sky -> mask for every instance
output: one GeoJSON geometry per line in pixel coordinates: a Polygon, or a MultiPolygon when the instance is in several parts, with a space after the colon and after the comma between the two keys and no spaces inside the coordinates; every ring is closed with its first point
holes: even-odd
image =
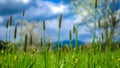
{"type": "MultiPolygon", "coordinates": [[[[82,16],[79,16],[73,12],[73,9],[70,1],[72,0],[0,0],[0,38],[1,40],[5,40],[6,38],[6,27],[5,29],[6,20],[8,20],[10,15],[13,15],[13,24],[15,25],[17,24],[19,20],[23,20],[25,19],[27,23],[33,23],[33,22],[37,24],[35,25],[42,25],[38,23],[42,23],[43,20],[47,21],[46,22],[46,35],[53,41],[57,41],[58,37],[57,39],[58,33],[58,22],[60,14],[64,15],[63,16],[62,26],[61,31],[61,40],[68,40],[69,38],[69,31],[73,29],[73,25],[79,22],[78,21],[78,20],[82,22],[82,16]],[[25,14],[24,19],[22,16],[22,10],[25,10],[25,14]]],[[[91,42],[92,40],[92,34],[88,31],[88,27],[87,27],[83,25],[79,27],[78,32],[78,36],[80,41],[87,42],[91,42]]],[[[14,26],[12,26],[12,27],[8,29],[11,30],[12,35],[14,31],[14,26]]],[[[85,15],[89,14],[85,11],[82,13],[85,15]]],[[[40,28],[36,28],[37,31],[41,30],[40,28]]],[[[113,11],[115,10],[114,8],[113,11]]],[[[91,25],[92,27],[92,24],[91,25]]]]}

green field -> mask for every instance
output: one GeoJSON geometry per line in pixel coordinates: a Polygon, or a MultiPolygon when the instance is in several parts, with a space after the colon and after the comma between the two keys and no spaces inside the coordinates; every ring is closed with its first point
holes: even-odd
{"type": "MultiPolygon", "coordinates": [[[[64,25],[64,23],[62,23],[63,15],[61,13],[60,15],[58,23],[58,30],[57,45],[49,39],[47,38],[46,25],[47,25],[45,20],[42,21],[42,29],[39,30],[42,31],[42,35],[41,33],[39,44],[37,43],[32,43],[36,41],[37,40],[33,40],[34,33],[33,35],[32,32],[26,32],[23,36],[23,26],[25,25],[20,24],[19,26],[21,34],[20,35],[16,34],[18,33],[18,26],[13,24],[13,16],[11,15],[9,19],[9,20],[6,21],[6,39],[4,42],[4,43],[0,41],[0,68],[120,68],[120,42],[113,40],[114,38],[115,30],[120,26],[116,26],[119,24],[115,21],[116,19],[116,17],[111,18],[112,20],[113,21],[109,23],[109,21],[105,21],[101,23],[100,20],[97,19],[97,0],[95,0],[95,12],[93,12],[91,11],[95,19],[94,22],[92,36],[93,38],[91,43],[86,43],[82,45],[79,45],[78,42],[79,41],[78,25],[74,24],[72,30],[69,31],[69,35],[68,35],[70,43],[70,44],[61,45],[61,32],[62,24],[64,25]],[[13,25],[15,27],[14,32],[11,36],[11,30],[10,32],[8,28],[12,28],[13,25]],[[99,29],[101,31],[99,35],[101,36],[97,37],[96,38],[97,34],[96,33],[97,29],[99,33],[99,29]],[[72,40],[75,40],[75,45],[72,45],[72,40]],[[13,40],[13,41],[10,40],[12,36],[13,40]],[[73,35],[75,36],[73,39],[73,35]],[[19,39],[17,38],[18,36],[19,38],[19,39]],[[71,47],[74,46],[76,47],[71,47]]],[[[24,18],[25,11],[22,12],[22,17],[24,18]]],[[[107,16],[104,16],[102,22],[105,18],[106,19],[107,16]]],[[[88,10],[90,9],[88,8],[87,8],[88,10]]],[[[115,31],[118,32],[120,31],[115,31]]],[[[118,34],[117,37],[119,36],[118,34]]]]}
{"type": "Polygon", "coordinates": [[[109,49],[104,50],[106,51],[101,50],[98,48],[92,48],[92,47],[87,50],[82,48],[81,46],[79,49],[80,50],[72,49],[72,50],[67,47],[65,49],[61,49],[60,51],[60,55],[59,56],[59,51],[55,50],[57,51],[50,50],[46,50],[43,52],[34,52],[34,49],[30,51],[24,52],[20,52],[20,50],[16,50],[16,52],[14,53],[8,53],[6,56],[3,50],[1,50],[0,57],[0,67],[5,68],[120,68],[120,49],[119,49],[112,51],[109,49]]]}

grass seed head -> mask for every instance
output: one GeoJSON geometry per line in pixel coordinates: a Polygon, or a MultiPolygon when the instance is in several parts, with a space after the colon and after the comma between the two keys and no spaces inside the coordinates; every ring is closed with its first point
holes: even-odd
{"type": "Polygon", "coordinates": [[[74,24],[73,29],[73,33],[77,32],[76,31],[76,26],[74,24]]]}
{"type": "Polygon", "coordinates": [[[25,10],[23,10],[22,15],[23,17],[25,14],[25,10]]]}
{"type": "Polygon", "coordinates": [[[72,40],[72,33],[70,29],[69,34],[69,39],[72,40]]]}
{"type": "Polygon", "coordinates": [[[41,37],[41,48],[43,45],[43,39],[41,37]]]}
{"type": "Polygon", "coordinates": [[[43,29],[45,32],[46,27],[45,29],[45,21],[43,21],[43,29]]]}
{"type": "Polygon", "coordinates": [[[99,19],[98,24],[99,29],[101,27],[101,23],[99,19]]]}
{"type": "Polygon", "coordinates": [[[15,26],[14,35],[14,39],[16,39],[17,33],[17,26],[15,26]]]}
{"type": "Polygon", "coordinates": [[[62,13],[59,18],[59,30],[61,28],[62,22],[62,13]]]}
{"type": "Polygon", "coordinates": [[[8,30],[9,21],[8,19],[6,22],[6,27],[8,30]]]}
{"type": "Polygon", "coordinates": [[[27,35],[26,33],[25,38],[24,48],[24,52],[26,52],[27,48],[27,35]]]}
{"type": "Polygon", "coordinates": [[[10,17],[10,26],[12,26],[12,14],[10,17]]]}
{"type": "Polygon", "coordinates": [[[95,8],[97,8],[97,0],[95,0],[95,8]]]}

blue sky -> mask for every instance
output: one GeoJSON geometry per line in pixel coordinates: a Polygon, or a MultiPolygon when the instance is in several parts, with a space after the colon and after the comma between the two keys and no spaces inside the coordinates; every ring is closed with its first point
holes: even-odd
{"type": "MultiPolygon", "coordinates": [[[[72,30],[74,24],[77,23],[78,23],[79,19],[82,23],[82,16],[76,15],[78,14],[73,13],[73,11],[72,7],[70,3],[71,0],[0,0],[0,39],[5,40],[6,35],[4,34],[6,34],[6,30],[5,26],[6,20],[8,20],[10,15],[13,15],[13,22],[15,26],[17,22],[18,23],[19,20],[24,20],[25,18],[26,22],[31,23],[36,23],[36,25],[41,25],[39,26],[43,25],[39,23],[41,23],[44,19],[46,21],[47,25],[46,24],[47,28],[46,26],[47,29],[46,33],[49,38],[53,41],[57,41],[58,29],[58,22],[59,16],[62,12],[63,16],[63,19],[61,31],[61,40],[68,40],[69,38],[69,30],[72,30]],[[23,9],[27,12],[25,12],[25,17],[23,18],[21,13],[23,9]]],[[[92,34],[88,31],[88,27],[84,26],[83,24],[82,26],[80,26],[78,31],[79,33],[79,40],[83,41],[84,42],[91,42],[92,40],[92,34]]],[[[85,11],[82,13],[85,15],[87,15],[87,12],[85,11]]],[[[14,27],[14,25],[11,29],[13,34],[14,27]]],[[[40,30],[42,29],[36,28],[36,30],[40,30]]],[[[92,24],[91,25],[92,27],[92,24]]],[[[19,26],[18,27],[19,29],[19,26]]]]}

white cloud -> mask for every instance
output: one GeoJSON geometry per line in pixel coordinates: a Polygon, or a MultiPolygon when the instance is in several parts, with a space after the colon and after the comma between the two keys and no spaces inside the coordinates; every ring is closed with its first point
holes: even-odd
{"type": "Polygon", "coordinates": [[[62,13],[67,12],[68,12],[68,6],[64,5],[61,4],[57,6],[55,5],[49,4],[51,12],[54,14],[62,13]],[[66,10],[66,11],[65,12],[65,10],[66,10]]]}
{"type": "Polygon", "coordinates": [[[22,3],[27,4],[31,1],[29,0],[0,0],[0,3],[13,2],[22,3]]]}
{"type": "MultiPolygon", "coordinates": [[[[58,24],[59,16],[58,16],[61,12],[63,15],[63,16],[70,13],[71,12],[70,7],[70,6],[66,4],[63,4],[59,3],[61,4],[56,4],[52,2],[37,0],[36,1],[37,5],[36,7],[32,7],[26,10],[25,15],[26,18],[24,19],[33,20],[35,18],[36,20],[36,17],[40,17],[41,20],[41,17],[44,19],[43,17],[52,18],[52,19],[48,19],[46,22],[46,24],[47,22],[46,27],[49,31],[47,33],[50,38],[51,36],[53,41],[57,41],[58,31],[58,24]],[[53,18],[51,17],[54,16],[56,16],[56,19],[55,17],[53,18]]],[[[77,16],[73,17],[64,18],[62,23],[61,34],[61,40],[64,40],[69,39],[69,30],[72,30],[73,28],[73,26],[74,24],[79,22],[82,21],[82,16],[80,15],[75,15],[77,16]]],[[[82,34],[90,34],[86,31],[84,31],[88,28],[86,27],[81,27],[79,30],[78,28],[80,36],[82,34]]],[[[17,2],[21,2],[26,4],[29,3],[30,0],[14,0],[17,2]]],[[[19,19],[19,14],[15,14],[15,16],[13,17],[18,18],[15,20],[19,19]]],[[[84,17],[87,13],[85,12],[83,13],[84,17]]],[[[0,17],[0,21],[4,20],[2,19],[4,18],[0,17]]],[[[89,40],[89,38],[87,39],[86,37],[85,40],[89,40]]],[[[39,28],[36,29],[40,30],[39,28]]],[[[85,39],[83,38],[82,38],[80,39],[85,39]]],[[[4,34],[5,36],[5,33],[4,34]]]]}
{"type": "Polygon", "coordinates": [[[29,0],[13,0],[17,2],[23,2],[21,3],[27,4],[31,1],[29,0]]]}
{"type": "Polygon", "coordinates": [[[26,11],[26,14],[27,16],[32,18],[33,17],[39,16],[42,17],[49,17],[63,13],[62,14],[64,15],[70,13],[70,8],[69,10],[70,6],[66,4],[65,5],[60,3],[61,4],[56,4],[52,2],[48,1],[42,1],[38,0],[36,1],[37,7],[32,7],[26,11]],[[31,15],[33,16],[30,16],[31,15]]]}
{"type": "MultiPolygon", "coordinates": [[[[84,11],[79,13],[74,16],[76,16],[76,20],[75,18],[74,23],[78,24],[82,23],[83,19],[88,15],[88,12],[84,10],[84,11]]],[[[81,7],[81,9],[82,9],[82,8],[81,7]]]]}
{"type": "Polygon", "coordinates": [[[50,11],[48,12],[53,12],[51,13],[56,14],[66,12],[65,10],[68,10],[69,6],[68,8],[68,5],[64,5],[60,3],[61,4],[56,4],[52,2],[48,1],[50,2],[46,1],[41,1],[37,0],[37,4],[39,7],[40,8],[45,7],[50,11]]]}
{"type": "MultiPolygon", "coordinates": [[[[75,20],[74,17],[69,18],[63,19],[62,23],[61,32],[61,40],[68,40],[69,38],[69,31],[72,30],[73,30],[73,25],[75,24],[74,21],[75,20]]],[[[58,19],[55,18],[55,19],[50,20],[46,21],[46,23],[47,27],[46,28],[50,30],[48,31],[52,31],[47,33],[47,34],[51,36],[48,37],[51,37],[53,41],[57,41],[58,37],[57,39],[58,35],[58,19]]],[[[84,38],[81,36],[86,35],[92,36],[92,34],[88,31],[88,27],[84,26],[80,26],[80,28],[78,28],[78,32],[80,37],[82,37],[82,38],[80,38],[78,39],[83,41],[86,42],[91,42],[92,38],[88,37],[86,37],[84,38]]],[[[75,18],[76,18],[76,17],[75,16],[75,18]]],[[[75,36],[74,35],[74,37],[75,37],[75,36]]]]}
{"type": "Polygon", "coordinates": [[[74,19],[74,23],[77,23],[75,24],[80,23],[82,22],[82,16],[81,15],[77,15],[75,21],[74,19]]]}
{"type": "Polygon", "coordinates": [[[1,15],[0,18],[0,23],[3,23],[4,19],[1,15]]]}

